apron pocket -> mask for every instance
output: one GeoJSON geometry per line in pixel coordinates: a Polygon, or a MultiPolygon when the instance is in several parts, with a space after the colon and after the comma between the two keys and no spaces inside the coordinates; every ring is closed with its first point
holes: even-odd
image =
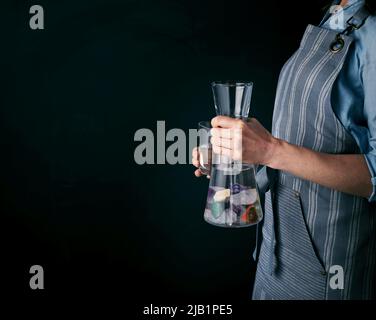
{"type": "Polygon", "coordinates": [[[278,266],[273,276],[275,283],[275,288],[277,286],[283,290],[285,299],[307,300],[325,300],[327,279],[326,273],[322,273],[317,268],[315,262],[302,256],[295,251],[283,246],[279,246],[277,253],[278,266]]]}
{"type": "Polygon", "coordinates": [[[302,209],[300,194],[286,186],[279,184],[276,191],[274,206],[275,221],[277,225],[276,242],[276,254],[277,264],[276,277],[282,282],[281,285],[289,289],[289,293],[297,299],[325,299],[325,294],[327,277],[324,266],[317,254],[310,236],[305,220],[302,209]]]}

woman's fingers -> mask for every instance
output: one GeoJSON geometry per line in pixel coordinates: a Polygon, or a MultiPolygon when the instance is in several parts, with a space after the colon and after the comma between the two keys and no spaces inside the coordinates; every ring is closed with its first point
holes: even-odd
{"type": "Polygon", "coordinates": [[[203,175],[200,169],[198,169],[194,171],[194,175],[197,177],[199,177],[203,175]]]}
{"type": "MultiPolygon", "coordinates": [[[[200,169],[196,169],[198,170],[195,170],[194,174],[196,177],[200,177],[205,175],[200,169]]],[[[205,176],[208,177],[206,178],[210,179],[210,175],[209,174],[205,176]]]]}
{"type": "Polygon", "coordinates": [[[243,135],[247,133],[248,128],[246,122],[241,119],[236,119],[224,116],[218,116],[212,119],[212,124],[213,128],[211,130],[212,135],[211,142],[213,146],[213,150],[215,153],[223,155],[229,157],[234,160],[242,160],[243,152],[242,148],[243,146],[242,138],[243,140],[243,135]]]}
{"type": "Polygon", "coordinates": [[[198,158],[198,149],[196,146],[194,149],[193,147],[192,154],[192,158],[198,158]]]}
{"type": "Polygon", "coordinates": [[[199,167],[200,166],[199,159],[199,154],[198,149],[196,146],[192,151],[192,163],[195,167],[199,167]]]}
{"type": "MultiPolygon", "coordinates": [[[[197,147],[195,147],[192,151],[192,164],[197,168],[194,172],[194,174],[196,177],[200,177],[201,176],[206,175],[207,178],[210,178],[210,175],[202,172],[199,168],[200,166],[199,157],[200,157],[200,153],[197,147]]],[[[211,152],[208,156],[209,162],[208,166],[210,166],[211,160],[211,152]]]]}
{"type": "Polygon", "coordinates": [[[226,156],[232,158],[233,154],[233,153],[232,149],[223,148],[218,146],[214,146],[213,144],[213,151],[214,153],[226,156]]]}
{"type": "Polygon", "coordinates": [[[199,161],[196,159],[192,159],[192,164],[196,167],[198,168],[200,165],[199,161]]]}
{"type": "Polygon", "coordinates": [[[212,127],[217,128],[215,127],[227,128],[231,128],[236,127],[239,121],[241,121],[241,120],[225,116],[215,116],[211,121],[211,123],[212,127]]]}
{"type": "Polygon", "coordinates": [[[211,135],[215,137],[220,137],[226,139],[232,139],[234,136],[234,131],[233,129],[223,128],[212,128],[211,131],[211,135]]]}
{"type": "Polygon", "coordinates": [[[233,147],[234,140],[230,139],[221,138],[221,137],[214,136],[211,138],[211,142],[213,146],[221,147],[229,149],[233,149],[234,145],[233,147]]]}

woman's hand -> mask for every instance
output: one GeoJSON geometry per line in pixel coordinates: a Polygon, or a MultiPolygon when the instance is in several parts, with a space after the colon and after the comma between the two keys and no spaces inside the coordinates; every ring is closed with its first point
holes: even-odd
{"type": "Polygon", "coordinates": [[[280,140],[274,138],[254,117],[246,121],[223,116],[216,116],[211,122],[213,129],[211,130],[212,136],[211,141],[214,153],[225,155],[233,159],[244,163],[257,164],[271,166],[276,148],[280,140]]]}

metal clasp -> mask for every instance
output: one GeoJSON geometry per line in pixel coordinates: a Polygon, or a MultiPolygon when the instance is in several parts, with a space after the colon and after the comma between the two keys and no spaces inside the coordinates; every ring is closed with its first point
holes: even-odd
{"type": "Polygon", "coordinates": [[[342,50],[344,46],[345,42],[342,36],[343,35],[349,35],[352,31],[357,30],[363,26],[365,22],[365,19],[359,22],[359,20],[355,19],[352,15],[346,22],[348,26],[341,32],[336,35],[336,39],[332,42],[330,46],[330,50],[334,53],[336,53],[342,50]]]}
{"type": "Polygon", "coordinates": [[[337,53],[342,50],[345,44],[345,42],[343,38],[342,39],[342,34],[337,34],[336,39],[332,42],[330,46],[330,50],[334,53],[337,53]]]}
{"type": "Polygon", "coordinates": [[[357,30],[364,25],[365,21],[365,19],[364,19],[359,23],[357,24],[356,22],[359,22],[353,17],[355,16],[350,17],[347,21],[347,23],[351,28],[352,30],[350,31],[355,30],[357,30]],[[354,21],[355,21],[355,23],[353,22],[354,21]]]}

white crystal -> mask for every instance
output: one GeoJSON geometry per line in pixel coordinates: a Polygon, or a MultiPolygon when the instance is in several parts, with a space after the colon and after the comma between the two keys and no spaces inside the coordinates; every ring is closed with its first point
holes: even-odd
{"type": "Polygon", "coordinates": [[[257,200],[257,190],[255,189],[247,189],[235,194],[231,195],[231,200],[232,204],[237,205],[247,205],[255,203],[257,200]]]}

